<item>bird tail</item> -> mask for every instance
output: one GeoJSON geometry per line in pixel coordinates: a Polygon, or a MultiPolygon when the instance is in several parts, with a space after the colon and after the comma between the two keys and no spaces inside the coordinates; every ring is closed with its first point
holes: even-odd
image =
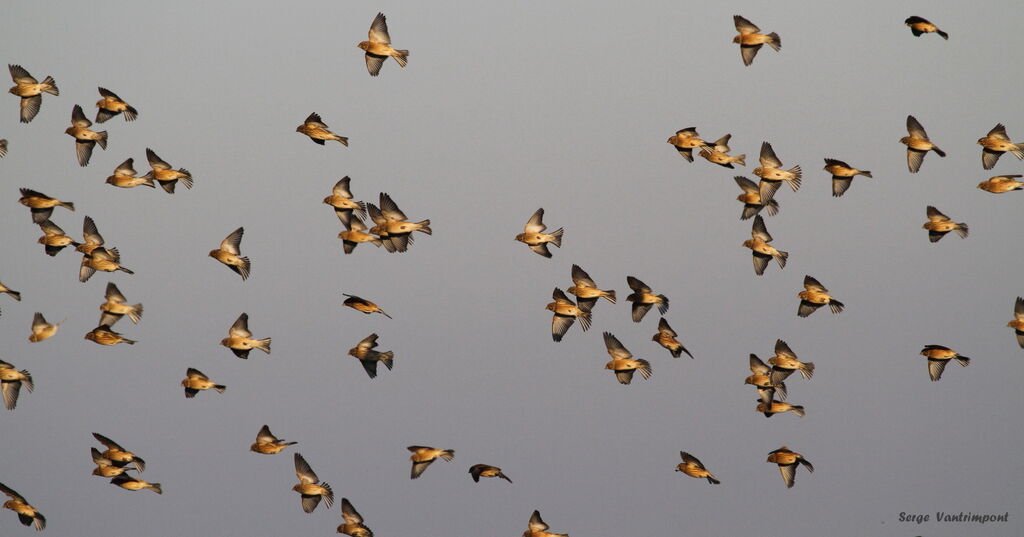
{"type": "Polygon", "coordinates": [[[710,484],[720,484],[720,479],[719,481],[716,477],[709,473],[707,477],[706,478],[710,484]]]}
{"type": "Polygon", "coordinates": [[[938,29],[936,29],[936,33],[941,36],[944,40],[948,40],[948,33],[938,29]]]}
{"type": "Polygon", "coordinates": [[[135,273],[131,270],[122,266],[118,266],[118,267],[116,270],[122,271],[128,274],[133,274],[135,273]]]}
{"type": "Polygon", "coordinates": [[[240,273],[243,280],[245,280],[249,277],[250,271],[250,262],[248,257],[241,257],[242,264],[238,268],[240,273]]]}
{"type": "Polygon", "coordinates": [[[108,139],[107,131],[101,131],[97,133],[99,137],[97,141],[101,148],[105,150],[107,146],[107,137],[108,139]]]}
{"type": "Polygon", "coordinates": [[[322,497],[325,502],[327,507],[329,508],[333,505],[334,499],[334,494],[333,490],[327,482],[321,482],[320,486],[325,489],[325,492],[321,494],[322,497]]]}
{"type": "Polygon", "coordinates": [[[811,379],[813,375],[815,367],[814,362],[806,362],[799,370],[804,379],[811,379]]]}
{"type": "Polygon", "coordinates": [[[1015,148],[1010,151],[1012,153],[1020,160],[1024,160],[1024,144],[1016,144],[1015,148]]]}
{"type": "Polygon", "coordinates": [[[66,208],[71,211],[75,211],[74,204],[71,202],[60,202],[59,206],[66,208]]]}
{"type": "Polygon", "coordinates": [[[21,301],[21,293],[16,291],[8,290],[4,292],[9,295],[17,301],[21,301]]]}
{"type": "Polygon", "coordinates": [[[967,238],[969,230],[968,226],[964,223],[957,223],[956,233],[962,238],[967,238]]]}
{"type": "Polygon", "coordinates": [[[336,140],[343,145],[347,147],[349,145],[348,141],[348,137],[341,136],[339,135],[335,135],[335,140],[336,140]]]}
{"type": "Polygon", "coordinates": [[[561,242],[564,231],[564,228],[559,228],[551,234],[555,239],[551,242],[557,247],[561,248],[561,242]]]}
{"type": "Polygon", "coordinates": [[[732,160],[742,166],[746,166],[745,159],[746,155],[742,154],[732,160]]]}
{"type": "Polygon", "coordinates": [[[767,43],[774,51],[779,51],[781,47],[781,38],[777,33],[773,32],[767,36],[771,39],[767,43]]]}
{"type": "Polygon", "coordinates": [[[652,369],[650,363],[646,360],[640,359],[636,361],[638,361],[640,365],[636,370],[641,374],[644,379],[649,379],[652,374],[652,369]]]}
{"type": "Polygon", "coordinates": [[[444,450],[439,456],[447,461],[449,461],[453,460],[454,456],[455,456],[454,451],[455,450],[447,449],[449,450],[444,450]]]}
{"type": "Polygon", "coordinates": [[[134,345],[138,341],[125,338],[122,338],[122,341],[127,344],[132,345],[134,345]]]}
{"type": "Polygon", "coordinates": [[[47,87],[43,91],[51,94],[55,96],[59,96],[59,90],[52,76],[47,76],[41,83],[47,87]]]}
{"type": "Polygon", "coordinates": [[[131,309],[128,313],[129,318],[132,322],[137,324],[140,320],[143,313],[143,305],[140,303],[131,307],[131,309]]]}
{"type": "Polygon", "coordinates": [[[257,348],[266,353],[269,354],[271,353],[271,342],[272,338],[265,338],[257,341],[256,349],[257,348]]]}
{"type": "Polygon", "coordinates": [[[219,393],[224,393],[225,389],[226,391],[226,386],[224,385],[214,385],[214,389],[219,393]]]}
{"type": "Polygon", "coordinates": [[[661,301],[658,306],[659,313],[663,315],[668,311],[669,307],[669,299],[664,295],[658,295],[658,297],[661,301]]]}
{"type": "Polygon", "coordinates": [[[613,290],[607,290],[609,291],[605,291],[603,297],[613,304],[615,304],[617,300],[616,296],[616,292],[613,290]]]}
{"type": "Polygon", "coordinates": [[[828,305],[833,314],[837,314],[842,312],[845,306],[843,303],[834,299],[831,299],[828,305]]]}
{"type": "Polygon", "coordinates": [[[409,50],[395,50],[393,57],[400,66],[404,68],[407,64],[407,58],[409,54],[409,50]]]}
{"type": "Polygon", "coordinates": [[[860,174],[864,176],[869,178],[873,178],[873,176],[871,172],[869,171],[860,171],[860,174]]]}
{"type": "Polygon", "coordinates": [[[427,219],[415,224],[420,227],[416,229],[428,235],[432,235],[432,231],[430,227],[430,221],[431,220],[427,219]]]}
{"type": "Polygon", "coordinates": [[[140,179],[144,185],[154,188],[156,187],[153,178],[147,175],[148,176],[141,177],[140,179]]]}
{"type": "Polygon", "coordinates": [[[946,153],[938,147],[933,145],[932,149],[941,157],[945,157],[946,153]]]}
{"type": "Polygon", "coordinates": [[[127,106],[126,110],[122,112],[126,121],[134,121],[138,114],[137,110],[131,106],[127,106]]]}
{"type": "Polygon", "coordinates": [[[784,251],[778,251],[778,255],[774,256],[775,259],[779,265],[780,269],[784,268],[788,259],[789,253],[784,251]]]}
{"type": "Polygon", "coordinates": [[[968,366],[970,362],[970,357],[960,356],[959,355],[955,357],[955,359],[960,365],[964,367],[968,366]]]}
{"type": "Polygon", "coordinates": [[[190,173],[187,169],[181,168],[177,171],[185,175],[180,180],[183,185],[188,189],[191,189],[193,185],[193,179],[190,173]]]}
{"type": "Polygon", "coordinates": [[[804,417],[806,413],[805,412],[804,407],[799,405],[791,405],[792,412],[798,416],[799,417],[804,417]]]}
{"type": "Polygon", "coordinates": [[[576,317],[579,319],[581,327],[583,331],[587,331],[591,327],[592,315],[590,312],[582,312],[576,317]]]}
{"type": "Polygon", "coordinates": [[[160,483],[151,483],[150,486],[151,489],[158,494],[162,494],[162,487],[160,483]]]}
{"type": "Polygon", "coordinates": [[[26,370],[21,370],[20,373],[24,376],[21,380],[22,385],[30,394],[34,389],[34,384],[30,373],[26,370]]]}
{"type": "Polygon", "coordinates": [[[796,176],[792,179],[788,179],[787,182],[793,191],[795,191],[799,189],[801,185],[802,171],[801,167],[798,165],[787,171],[792,173],[796,176]]]}
{"type": "Polygon", "coordinates": [[[386,351],[388,352],[381,353],[381,357],[380,361],[386,366],[388,370],[392,370],[393,364],[394,355],[393,351],[386,351]]]}

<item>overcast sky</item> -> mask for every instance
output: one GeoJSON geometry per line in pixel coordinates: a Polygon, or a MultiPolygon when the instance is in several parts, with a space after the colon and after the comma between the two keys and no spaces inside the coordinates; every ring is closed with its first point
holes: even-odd
{"type": "MultiPolygon", "coordinates": [[[[1019,4],[795,2],[651,2],[642,8],[619,2],[199,2],[20,2],[6,6],[0,44],[6,62],[57,80],[61,96],[44,95],[41,112],[30,124],[19,124],[17,97],[0,98],[0,136],[11,144],[0,170],[8,202],[0,213],[0,281],[24,294],[21,303],[0,295],[0,358],[32,372],[37,388],[0,416],[0,479],[44,513],[52,536],[329,535],[340,522],[338,508],[301,512],[291,454],[299,451],[340,499],[347,496],[377,535],[517,535],[537,508],[553,531],[580,536],[653,535],[1012,536],[1024,534],[1021,387],[1024,354],[1006,323],[1024,286],[1020,276],[1024,193],[989,194],[974,187],[992,175],[1021,173],[1024,165],[1009,154],[985,172],[976,141],[1001,121],[1014,141],[1024,140],[1019,4]],[[365,244],[346,256],[336,235],[343,227],[322,199],[345,174],[357,199],[374,202],[387,191],[412,221],[430,218],[434,232],[399,255],[365,244]],[[786,167],[802,165],[804,187],[778,190],[780,213],[765,222],[789,265],[755,276],[733,175],[752,176],[761,142],[769,140],[786,167]],[[68,249],[51,259],[35,241],[42,234],[17,200],[20,186],[76,203],[75,213],[58,207],[51,219],[78,239],[87,214],[136,275],[98,273],[85,285],[77,281],[79,254],[68,249]],[[805,405],[807,416],[757,414],[755,390],[743,384],[750,352],[767,359],[779,337],[818,368],[813,379],[789,378],[789,403],[805,405]],[[110,89],[139,109],[138,121],[108,120],[109,146],[81,168],[66,129],[75,103],[93,119],[98,85],[110,89]],[[574,262],[620,301],[597,303],[590,331],[573,326],[560,344],[551,341],[549,303],[553,287],[567,288],[574,262]],[[163,484],[164,494],[127,492],[91,475],[92,431],[107,435],[147,460],[144,479],[163,484]],[[633,274],[672,300],[666,318],[695,357],[674,359],[653,341],[659,315],[631,322],[625,276],[633,274]],[[103,181],[127,157],[144,174],[146,147],[195,176],[193,190],[115,189],[103,181]],[[140,343],[106,348],[87,341],[109,280],[146,311],[138,326],[122,319],[115,329],[140,343]],[[731,132],[733,154],[747,154],[747,166],[731,170],[683,159],[664,140],[683,127],[695,127],[707,141],[731,132]],[[406,69],[388,59],[378,78],[368,76],[359,44],[378,10],[386,13],[393,45],[411,51],[406,69]],[[653,378],[621,386],[607,370],[603,330],[653,365],[653,378]],[[539,206],[550,230],[565,227],[564,245],[546,260],[512,239],[539,206]],[[783,40],[780,53],[765,47],[747,68],[732,40],[737,12],[783,40]],[[240,360],[218,344],[243,310],[255,337],[273,337],[273,353],[240,360]],[[928,155],[919,174],[908,174],[902,136],[910,113],[949,156],[928,155]],[[798,319],[796,295],[807,273],[819,279],[848,308],[798,319]],[[253,275],[245,281],[206,255],[241,225],[253,275]],[[395,351],[395,367],[372,380],[346,351],[374,331],[382,349],[395,351]],[[940,382],[930,382],[921,347],[944,344],[973,359],[969,368],[950,364],[940,382]],[[967,240],[951,234],[933,245],[922,228],[927,204],[971,227],[967,240]],[[765,457],[783,444],[804,455],[817,471],[799,470],[792,490],[765,457]],[[294,129],[314,110],[351,145],[316,146],[294,129]],[[455,449],[454,462],[438,461],[412,482],[406,445],[455,449]],[[873,172],[833,199],[825,156],[873,172]],[[272,457],[246,451],[261,425],[298,444],[272,457]],[[229,388],[186,400],[179,383],[192,366],[229,388]],[[698,457],[723,483],[715,486],[673,471],[682,449],[698,457]],[[1010,514],[1005,524],[935,523],[935,511],[1010,514]],[[65,322],[51,341],[27,343],[33,312],[65,322]],[[344,309],[342,292],[374,300],[395,319],[344,309]],[[914,37],[902,21],[913,14],[928,18],[951,35],[914,37]],[[471,480],[467,469],[478,462],[500,466],[514,482],[471,480]],[[922,526],[899,521],[900,512],[932,515],[922,526]]],[[[0,535],[28,535],[13,513],[2,511],[0,535]]]]}

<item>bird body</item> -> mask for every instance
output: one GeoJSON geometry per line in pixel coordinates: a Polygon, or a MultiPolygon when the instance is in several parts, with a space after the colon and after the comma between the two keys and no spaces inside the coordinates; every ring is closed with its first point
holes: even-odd
{"type": "Polygon", "coordinates": [[[40,83],[26,71],[21,65],[9,64],[9,71],[15,85],[9,89],[9,93],[20,97],[20,122],[25,123],[31,122],[38,113],[42,102],[42,93],[48,93],[55,96],[59,96],[59,90],[52,76],[48,76],[40,83]]]}
{"type": "Polygon", "coordinates": [[[289,442],[278,438],[272,434],[268,426],[264,425],[257,434],[256,441],[250,447],[250,451],[262,454],[276,454],[283,450],[289,446],[298,443],[294,441],[289,442]]]}
{"type": "Polygon", "coordinates": [[[530,218],[524,228],[524,232],[516,235],[515,240],[522,242],[528,245],[533,252],[548,258],[553,257],[547,246],[548,243],[560,248],[564,230],[560,228],[551,233],[543,233],[547,228],[542,221],[545,209],[539,208],[530,218]]]}
{"type": "Polygon", "coordinates": [[[720,481],[695,457],[686,452],[682,451],[680,453],[683,462],[678,464],[676,470],[685,474],[691,477],[707,479],[710,484],[720,484],[720,481]]]}
{"type": "Polygon", "coordinates": [[[334,495],[333,491],[327,482],[321,482],[304,458],[298,453],[294,453],[294,462],[296,474],[300,482],[291,488],[301,495],[301,505],[305,513],[312,513],[323,499],[329,509],[333,505],[334,495]]]}
{"type": "Polygon", "coordinates": [[[798,316],[802,317],[806,317],[813,313],[819,308],[827,304],[834,315],[843,311],[845,305],[834,298],[828,293],[828,289],[822,285],[813,277],[806,275],[804,281],[804,286],[805,290],[798,293],[798,297],[801,301],[798,308],[798,316]]]}
{"type": "Polygon", "coordinates": [[[583,331],[587,331],[591,324],[592,313],[588,311],[585,311],[565,295],[563,291],[556,287],[553,292],[552,297],[554,301],[546,305],[545,309],[553,312],[551,331],[553,340],[557,342],[561,341],[565,334],[575,321],[578,319],[583,331]]]}
{"type": "Polygon", "coordinates": [[[217,384],[212,381],[204,374],[198,370],[191,367],[187,369],[187,375],[185,379],[180,382],[184,389],[186,398],[194,398],[199,391],[213,389],[222,394],[226,389],[226,385],[217,384]]]}
{"type": "Polygon", "coordinates": [[[775,259],[781,270],[785,267],[789,254],[788,252],[778,250],[769,244],[773,239],[767,230],[762,217],[756,214],[752,227],[752,238],[743,242],[742,246],[746,247],[752,250],[753,266],[757,275],[763,275],[771,259],[775,259]]]}
{"type": "Polygon", "coordinates": [[[137,341],[125,338],[119,333],[112,331],[109,326],[104,325],[100,325],[85,335],[85,339],[89,340],[101,345],[108,346],[112,346],[121,343],[125,343],[133,346],[137,341]]]}
{"type": "Polygon", "coordinates": [[[76,154],[80,166],[87,166],[90,160],[94,146],[98,143],[102,149],[106,150],[107,142],[107,131],[94,131],[88,128],[93,124],[85,116],[81,106],[76,104],[73,108],[71,123],[71,127],[67,128],[65,133],[73,137],[76,142],[76,154]]]}
{"type": "Polygon", "coordinates": [[[393,367],[394,353],[391,351],[381,352],[373,350],[377,345],[378,334],[373,333],[362,340],[354,347],[348,351],[348,355],[352,356],[359,360],[367,373],[371,379],[377,377],[377,363],[380,362],[384,364],[390,372],[393,367]]]}
{"type": "Polygon", "coordinates": [[[900,139],[900,142],[907,146],[907,156],[908,168],[911,173],[917,173],[922,165],[924,157],[928,151],[933,151],[941,157],[945,157],[946,153],[929,140],[928,136],[923,127],[912,115],[908,115],[906,123],[909,135],[900,139]]]}
{"type": "Polygon", "coordinates": [[[693,162],[692,150],[696,148],[701,148],[708,145],[707,141],[702,140],[694,127],[689,127],[678,131],[672,136],[667,139],[667,143],[672,144],[681,156],[689,162],[693,162]]]}
{"type": "Polygon", "coordinates": [[[385,15],[379,12],[372,23],[368,33],[368,40],[359,43],[357,47],[365,51],[365,62],[370,76],[378,76],[384,62],[388,57],[392,57],[403,69],[407,64],[408,50],[399,50],[392,48],[385,15]]]}
{"type": "Polygon", "coordinates": [[[330,131],[325,123],[322,122],[321,118],[317,113],[313,112],[307,118],[304,123],[296,128],[296,131],[307,136],[315,143],[324,146],[326,141],[337,141],[341,144],[347,147],[349,145],[347,137],[340,136],[330,131]]]}
{"type": "Polygon", "coordinates": [[[272,338],[253,339],[247,325],[248,321],[248,317],[247,313],[243,312],[228,330],[228,337],[221,340],[220,345],[227,347],[238,357],[247,360],[250,350],[254,349],[258,349],[267,354],[271,354],[271,346],[272,338]]]}
{"type": "Polygon", "coordinates": [[[496,477],[500,478],[512,483],[512,480],[505,475],[500,468],[484,464],[475,464],[468,470],[475,482],[479,482],[481,477],[491,478],[496,477]]]}
{"type": "Polygon", "coordinates": [[[449,461],[453,460],[454,456],[454,450],[448,449],[438,449],[427,446],[408,446],[407,450],[413,454],[409,457],[412,462],[411,475],[411,479],[417,479],[425,470],[430,464],[439,458],[449,461]]]}
{"type": "Polygon", "coordinates": [[[162,487],[160,483],[151,483],[137,478],[124,473],[121,473],[111,479],[110,483],[130,491],[138,491],[148,489],[158,494],[162,494],[162,487]]]}
{"type": "Polygon", "coordinates": [[[658,331],[651,339],[669,351],[674,358],[678,358],[684,352],[693,359],[693,355],[676,339],[678,335],[670,326],[664,317],[659,320],[658,331]]]}
{"type": "Polygon", "coordinates": [[[775,350],[775,355],[768,359],[768,364],[773,366],[772,371],[770,375],[772,384],[778,385],[794,372],[798,370],[803,378],[808,379],[812,378],[815,368],[814,362],[801,362],[785,341],[780,339],[776,341],[775,350]]]}
{"type": "Polygon", "coordinates": [[[968,366],[971,359],[947,347],[939,345],[926,345],[919,353],[927,358],[928,366],[928,370],[931,381],[935,382],[940,380],[946,366],[950,360],[955,360],[963,367],[968,366]]]}
{"type": "Polygon", "coordinates": [[[814,469],[813,465],[800,454],[792,451],[787,446],[783,446],[778,449],[770,452],[766,462],[777,464],[788,489],[795,485],[795,476],[797,465],[803,465],[809,472],[813,473],[814,469]]]}
{"type": "Polygon", "coordinates": [[[177,182],[180,181],[187,189],[191,189],[193,185],[193,178],[190,172],[183,168],[173,169],[170,164],[163,160],[151,149],[148,148],[146,150],[147,160],[152,169],[142,178],[151,181],[156,180],[164,190],[170,194],[174,194],[177,182]]]}
{"type": "Polygon", "coordinates": [[[932,206],[927,206],[926,211],[929,221],[923,224],[922,228],[928,230],[929,240],[934,243],[940,240],[949,232],[954,231],[962,238],[967,238],[969,229],[966,223],[956,223],[951,221],[950,218],[932,206]]]}
{"type": "Polygon", "coordinates": [[[208,255],[225,265],[241,277],[243,281],[249,277],[251,265],[248,257],[242,257],[240,254],[240,244],[244,231],[244,227],[239,227],[225,238],[221,243],[219,248],[210,251],[208,255]]]}
{"type": "Polygon", "coordinates": [[[102,123],[119,114],[123,114],[126,121],[134,121],[138,115],[138,111],[133,107],[124,101],[113,92],[99,86],[98,91],[102,97],[96,104],[98,109],[96,119],[96,123],[102,123]]]}
{"type": "Polygon", "coordinates": [[[977,143],[982,146],[982,160],[983,168],[988,170],[993,168],[1004,152],[1011,152],[1020,160],[1024,160],[1024,144],[1017,144],[1010,141],[1003,124],[999,123],[985,136],[979,139],[977,143]]]}
{"type": "Polygon", "coordinates": [[[948,34],[924,18],[917,16],[910,16],[905,21],[905,25],[910,28],[914,36],[918,37],[926,33],[936,33],[941,36],[944,40],[948,40],[948,34]]]}
{"type": "Polygon", "coordinates": [[[603,335],[606,349],[612,360],[607,363],[605,367],[606,370],[612,370],[616,375],[617,380],[622,384],[626,385],[630,384],[635,372],[639,372],[645,380],[650,378],[652,374],[652,370],[649,362],[643,359],[633,359],[633,355],[627,350],[615,336],[608,332],[604,332],[603,335]]]}
{"type": "Polygon", "coordinates": [[[39,342],[50,338],[55,335],[59,327],[63,320],[57,323],[48,323],[42,314],[36,311],[31,328],[32,335],[28,338],[30,342],[39,342]]]}
{"type": "Polygon", "coordinates": [[[743,17],[738,15],[734,15],[734,25],[739,34],[733,38],[733,43],[740,44],[741,57],[745,66],[751,65],[760,48],[765,44],[769,45],[772,49],[778,52],[781,47],[781,39],[777,33],[773,32],[767,35],[759,33],[761,30],[755,25],[743,17]]]}
{"type": "Polygon", "coordinates": [[[26,526],[33,525],[37,531],[42,531],[46,526],[46,518],[22,496],[12,489],[0,482],[0,491],[12,499],[3,502],[2,507],[15,512],[18,516],[20,522],[26,526]]]}
{"type": "Polygon", "coordinates": [[[580,267],[574,264],[571,269],[571,275],[574,285],[567,288],[566,292],[577,296],[577,305],[580,310],[586,312],[591,311],[599,298],[603,298],[614,304],[616,303],[616,292],[613,290],[602,290],[598,288],[596,282],[590,278],[589,274],[580,267]]]}
{"type": "Polygon", "coordinates": [[[0,390],[6,410],[15,410],[21,388],[24,387],[30,394],[34,389],[34,384],[31,373],[26,369],[17,370],[15,366],[0,359],[0,390]]]}

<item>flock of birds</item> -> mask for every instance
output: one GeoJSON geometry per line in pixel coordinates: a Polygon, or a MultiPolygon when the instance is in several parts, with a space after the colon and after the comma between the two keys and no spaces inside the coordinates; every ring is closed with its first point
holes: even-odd
{"type": "MultiPolygon", "coordinates": [[[[363,242],[394,252],[407,252],[416,231],[431,235],[430,219],[412,223],[387,192],[378,193],[378,204],[355,200],[348,176],[338,181],[323,202],[333,208],[344,229],[338,236],[347,255],[363,242]],[[373,228],[363,221],[369,216],[373,228]]],[[[762,143],[755,181],[741,175],[734,178],[742,192],[736,199],[743,204],[740,220],[753,219],[751,238],[741,244],[751,250],[755,274],[763,275],[773,259],[784,270],[789,253],[775,248],[761,212],[774,217],[781,208],[775,197],[783,182],[795,193],[801,186],[802,170],[799,165],[786,169],[769,142],[762,143]]],[[[47,255],[56,256],[69,245],[82,254],[79,278],[84,283],[97,271],[134,273],[122,265],[119,249],[107,246],[92,217],[84,216],[82,242],[74,239],[50,219],[58,207],[74,212],[75,204],[23,187],[19,202],[30,209],[32,221],[44,232],[38,240],[47,255]]],[[[754,354],[749,355],[750,375],[744,381],[757,389],[757,410],[767,417],[787,412],[804,417],[804,406],[788,403],[786,381],[794,372],[810,380],[815,370],[814,362],[802,362],[786,342],[779,339],[767,363],[754,354]]],[[[574,264],[571,269],[572,287],[555,288],[546,309],[552,312],[551,337],[560,342],[577,320],[586,332],[599,298],[617,304],[616,291],[601,289],[583,268],[574,264]]],[[[143,459],[102,434],[92,433],[105,450],[91,449],[95,475],[110,479],[110,483],[130,491],[148,489],[162,495],[162,486],[137,477],[147,466],[143,459]]],[[[670,299],[631,274],[627,279],[633,322],[640,323],[655,305],[662,316],[652,339],[677,359],[684,353],[693,358],[665,317],[670,299]]],[[[140,177],[129,157],[105,181],[118,188],[160,187],[172,195],[178,182],[192,189],[193,177],[186,168],[175,169],[148,147],[145,154],[152,170],[140,177]]],[[[112,329],[123,316],[138,324],[144,312],[142,304],[131,305],[113,282],[107,284],[98,325],[84,337],[100,345],[135,344],[112,329]]],[[[730,155],[730,133],[710,143],[702,139],[694,127],[679,130],[667,140],[686,161],[694,162],[693,152],[712,163],[730,169],[746,165],[746,155],[730,155]]],[[[20,98],[20,121],[28,124],[40,111],[44,94],[60,96],[55,79],[49,75],[40,82],[20,65],[8,65],[14,84],[9,92],[20,98]]],[[[388,57],[405,68],[410,51],[392,48],[384,14],[378,14],[370,27],[368,40],[360,43],[370,76],[377,76],[388,57]]],[[[302,455],[294,452],[294,467],[299,482],[292,489],[300,495],[302,511],[312,513],[322,500],[330,508],[335,500],[330,484],[322,482],[302,455]]],[[[650,361],[636,358],[611,332],[602,333],[610,361],[605,365],[622,385],[629,385],[637,372],[646,380],[653,374],[650,361]]],[[[66,133],[74,138],[78,164],[88,166],[95,145],[107,149],[107,131],[94,131],[81,106],[75,104],[66,133]]],[[[548,246],[562,247],[563,227],[547,234],[543,208],[537,209],[515,239],[546,259],[553,256],[548,246]]],[[[763,34],[755,24],[737,14],[734,19],[742,62],[749,67],[764,44],[779,52],[782,38],[776,33],[763,34]]],[[[908,135],[899,141],[906,146],[908,171],[918,173],[928,151],[946,157],[914,116],[907,116],[908,135]]],[[[271,337],[254,338],[243,311],[220,344],[244,360],[253,348],[271,354],[271,337]]],[[[1012,143],[1001,123],[980,139],[983,169],[992,169],[1005,152],[1024,160],[1024,144],[1012,143]]],[[[805,276],[796,314],[805,318],[825,305],[836,315],[845,308],[814,276],[805,276]]],[[[246,280],[251,270],[250,260],[240,252],[244,228],[238,227],[208,254],[246,280]]],[[[5,408],[15,410],[21,389],[33,391],[32,373],[0,360],[0,381],[5,408]]],[[[347,353],[358,360],[370,378],[376,378],[378,362],[391,371],[395,353],[376,351],[378,336],[375,332],[361,340],[347,353]]],[[[95,122],[101,124],[119,115],[134,122],[140,113],[111,90],[100,87],[95,122]]],[[[800,454],[784,446],[769,453],[766,462],[777,465],[786,486],[793,488],[798,465],[813,473],[814,466],[800,454]]],[[[22,524],[44,530],[47,519],[19,493],[0,482],[0,491],[10,497],[2,506],[15,512],[22,524]]],[[[937,382],[951,359],[966,367],[971,359],[941,345],[926,345],[922,350],[931,380],[937,382]]],[[[832,176],[833,197],[846,193],[857,175],[871,178],[873,174],[834,158],[825,158],[824,170],[832,176]]],[[[955,222],[933,206],[927,206],[925,228],[932,243],[954,230],[962,239],[968,236],[968,224],[955,222]]],[[[409,445],[412,480],[420,477],[435,460],[453,461],[455,450],[409,445]]],[[[333,140],[347,147],[349,138],[333,133],[316,112],[295,129],[320,145],[333,140]]],[[[348,499],[342,497],[340,533],[356,537],[371,537],[373,533],[348,499]]],[[[227,389],[191,366],[181,384],[188,399],[210,389],[222,393],[227,389]]],[[[718,485],[721,481],[694,456],[682,450],[677,472],[718,485]]],[[[265,424],[249,449],[257,454],[277,454],[295,443],[275,437],[265,424]]],[[[1019,175],[1000,175],[980,183],[978,188],[997,194],[1024,189],[1019,175]]],[[[40,342],[55,336],[61,323],[49,323],[39,311],[33,317],[29,342],[40,342]]],[[[948,40],[948,34],[923,18],[914,16],[904,21],[916,37],[933,32],[948,40]]],[[[473,481],[495,477],[513,482],[499,467],[476,463],[468,469],[473,481]]],[[[344,305],[363,313],[389,315],[371,300],[348,294],[344,305]]],[[[524,537],[565,536],[551,532],[537,510],[532,513],[524,537]]],[[[1024,349],[1024,298],[1015,299],[1013,320],[1008,323],[1024,349]]],[[[0,283],[0,292],[20,301],[20,293],[0,283]]],[[[0,158],[7,154],[8,140],[0,140],[0,158]]]]}

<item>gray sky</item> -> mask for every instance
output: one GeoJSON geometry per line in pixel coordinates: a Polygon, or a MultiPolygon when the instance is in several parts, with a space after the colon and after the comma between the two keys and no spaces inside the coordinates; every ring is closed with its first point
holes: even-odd
{"type": "MultiPolygon", "coordinates": [[[[984,11],[965,3],[735,2],[728,6],[656,1],[641,9],[616,2],[518,2],[499,8],[477,2],[16,3],[6,8],[0,51],[40,79],[52,74],[60,88],[30,125],[18,124],[16,97],[0,98],[0,137],[11,141],[0,167],[9,209],[0,212],[0,281],[24,293],[21,303],[0,296],[0,358],[32,372],[38,388],[0,416],[0,480],[22,494],[48,517],[47,535],[218,535],[331,534],[340,520],[337,507],[304,514],[294,491],[293,451],[301,452],[338,498],[348,497],[377,535],[516,535],[537,508],[554,531],[583,535],[781,535],[1010,536],[1023,533],[1020,377],[1024,356],[1006,323],[1021,285],[1018,248],[1024,193],[993,195],[974,189],[979,180],[1024,169],[1010,154],[984,172],[975,141],[1000,121],[1015,141],[1024,137],[1018,90],[1024,78],[1011,53],[1022,46],[1015,2],[994,2],[984,11]],[[791,252],[787,269],[754,276],[732,175],[750,174],[766,139],[786,165],[804,167],[804,188],[778,191],[781,213],[765,220],[778,248],[791,252]],[[405,255],[365,245],[345,256],[336,235],[342,226],[321,200],[344,174],[360,201],[388,192],[412,220],[431,218],[434,236],[420,236],[405,255]],[[77,281],[78,254],[44,255],[27,210],[16,203],[19,186],[75,202],[76,213],[57,208],[52,220],[78,238],[86,214],[136,275],[98,273],[86,285],[77,281]],[[749,352],[767,359],[778,337],[818,368],[813,380],[789,379],[789,402],[806,406],[807,417],[755,413],[756,392],[744,384],[749,352]],[[558,345],[549,336],[551,289],[567,287],[573,262],[620,296],[620,304],[598,303],[589,333],[575,325],[558,345]],[[97,85],[111,89],[139,109],[138,121],[108,120],[109,147],[80,169],[66,128],[76,102],[94,118],[97,85]],[[93,430],[107,435],[147,459],[146,480],[163,483],[165,494],[122,491],[89,474],[93,430]],[[672,299],[667,319],[697,359],[673,359],[652,341],[657,311],[636,325],[629,317],[625,276],[634,275],[672,299]],[[128,156],[144,174],[146,147],[196,178],[193,190],[114,189],[103,181],[128,156]],[[95,326],[107,281],[146,309],[140,325],[121,320],[116,329],[139,344],[104,348],[81,338],[95,326]],[[747,153],[747,167],[729,170],[680,158],[664,139],[692,125],[708,140],[732,132],[733,154],[747,153]],[[394,46],[411,50],[407,69],[387,60],[379,78],[368,77],[358,44],[378,10],[386,13],[394,46]],[[604,330],[653,365],[654,377],[621,387],[605,369],[604,330]],[[782,51],[764,50],[745,68],[732,39],[735,12],[782,36],[782,51]],[[906,115],[914,114],[949,157],[927,156],[920,174],[908,174],[902,138],[906,115]],[[243,310],[256,337],[273,337],[273,354],[239,360],[217,344],[243,310]],[[550,229],[565,227],[564,245],[546,260],[512,239],[539,206],[550,229]],[[848,306],[841,315],[795,316],[803,275],[814,275],[848,306]],[[252,259],[252,277],[245,282],[205,255],[238,225],[246,228],[241,251],[252,259]],[[396,364],[372,381],[346,350],[373,331],[396,364]],[[817,467],[788,491],[766,455],[785,443],[817,467]],[[1007,524],[899,523],[899,514],[941,512],[1011,513],[1007,524]],[[972,236],[930,244],[922,228],[927,204],[970,226],[972,236]],[[938,384],[929,381],[920,348],[945,344],[974,359],[967,369],[951,364],[938,384]],[[874,173],[834,200],[822,158],[835,157],[874,173]],[[408,444],[456,449],[455,461],[434,463],[420,480],[409,481],[408,444]],[[293,130],[313,110],[352,146],[316,146],[293,130]],[[299,445],[273,457],[246,451],[262,424],[299,445]],[[718,487],[673,472],[681,449],[698,456],[723,482],[718,487]],[[190,366],[229,388],[186,400],[179,384],[190,366]],[[66,322],[53,339],[33,345],[26,341],[33,312],[66,322]],[[342,291],[373,299],[395,320],[341,308],[342,291]],[[500,466],[516,482],[471,482],[467,468],[481,462],[500,466]],[[916,13],[951,33],[914,38],[901,21],[916,13]]],[[[2,535],[29,534],[6,510],[0,514],[2,535]]]]}

